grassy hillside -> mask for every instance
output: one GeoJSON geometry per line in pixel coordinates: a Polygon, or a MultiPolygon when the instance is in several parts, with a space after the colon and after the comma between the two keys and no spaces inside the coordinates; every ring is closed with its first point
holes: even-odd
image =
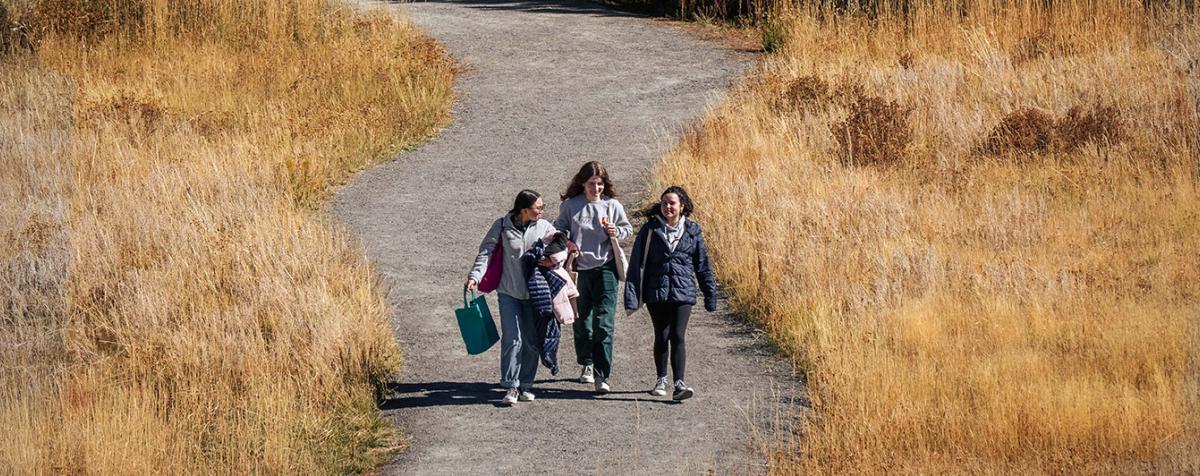
{"type": "Polygon", "coordinates": [[[785,11],[768,26],[778,48],[741,88],[684,138],[657,169],[656,187],[679,183],[691,190],[715,255],[714,262],[736,306],[772,332],[807,376],[814,405],[801,437],[782,442],[774,455],[776,472],[1018,473],[1200,471],[1200,386],[1197,381],[1200,268],[1200,34],[1195,16],[1165,5],[1149,12],[1142,3],[1102,0],[1085,2],[890,2],[841,12],[804,7],[785,11]]]}
{"type": "Polygon", "coordinates": [[[379,285],[359,246],[315,209],[331,188],[355,170],[385,158],[433,133],[449,114],[452,67],[443,51],[403,20],[380,13],[354,13],[337,3],[320,0],[231,1],[227,0],[106,2],[86,0],[5,1],[11,53],[0,58],[0,255],[0,443],[0,467],[31,473],[337,473],[365,469],[398,441],[373,407],[373,389],[401,364],[379,285]]]}

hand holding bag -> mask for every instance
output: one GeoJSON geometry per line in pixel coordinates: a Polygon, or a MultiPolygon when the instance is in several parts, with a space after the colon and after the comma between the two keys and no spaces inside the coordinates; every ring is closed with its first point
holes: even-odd
{"type": "Polygon", "coordinates": [[[610,237],[611,246],[614,252],[614,258],[616,262],[616,272],[618,281],[626,282],[627,280],[628,259],[620,245],[616,237],[610,237]]]}
{"type": "MultiPolygon", "coordinates": [[[[620,245],[620,244],[616,236],[609,236],[610,243],[614,256],[618,281],[623,282],[627,282],[627,277],[628,259],[620,245]]],[[[601,225],[606,227],[609,222],[608,217],[601,217],[601,225]]]]}
{"type": "Polygon", "coordinates": [[[484,296],[476,296],[473,290],[471,294],[471,300],[467,301],[467,291],[464,286],[463,293],[463,308],[456,309],[455,313],[460,332],[465,343],[468,354],[475,355],[485,352],[498,341],[499,337],[494,320],[491,314],[484,296]]]}

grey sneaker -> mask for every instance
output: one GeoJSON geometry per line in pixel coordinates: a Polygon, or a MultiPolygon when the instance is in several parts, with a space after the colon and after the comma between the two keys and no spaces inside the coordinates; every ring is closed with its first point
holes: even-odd
{"type": "Polygon", "coordinates": [[[598,395],[603,395],[609,393],[611,390],[610,386],[605,380],[600,380],[595,383],[595,393],[598,395]]]}
{"type": "Polygon", "coordinates": [[[580,383],[595,383],[594,374],[594,369],[593,365],[587,365],[582,368],[581,374],[579,378],[580,383]]]}
{"type": "Polygon", "coordinates": [[[693,389],[685,384],[683,380],[676,380],[674,386],[675,390],[671,398],[676,401],[681,401],[689,398],[694,395],[693,389]]]}
{"type": "Polygon", "coordinates": [[[658,378],[656,384],[650,394],[656,396],[664,396],[667,394],[668,378],[665,376],[658,378]]]}
{"type": "Polygon", "coordinates": [[[519,392],[518,400],[522,402],[531,402],[535,400],[535,395],[528,389],[524,389],[519,392]]]}
{"type": "Polygon", "coordinates": [[[508,389],[506,394],[503,398],[501,403],[510,405],[514,404],[518,401],[520,393],[519,389],[515,388],[508,389]]]}

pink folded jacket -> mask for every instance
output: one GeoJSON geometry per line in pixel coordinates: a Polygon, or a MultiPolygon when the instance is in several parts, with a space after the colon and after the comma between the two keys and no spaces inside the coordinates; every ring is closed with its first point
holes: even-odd
{"type": "Polygon", "coordinates": [[[579,295],[577,288],[573,281],[563,266],[563,264],[567,257],[568,252],[565,250],[558,253],[555,253],[547,257],[556,262],[553,271],[563,278],[565,283],[561,291],[552,297],[552,301],[553,307],[557,320],[560,324],[572,324],[576,317],[571,300],[579,295]]]}

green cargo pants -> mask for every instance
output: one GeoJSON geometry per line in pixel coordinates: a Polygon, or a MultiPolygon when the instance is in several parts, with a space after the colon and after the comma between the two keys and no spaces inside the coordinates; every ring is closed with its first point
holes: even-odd
{"type": "Polygon", "coordinates": [[[619,292],[615,261],[611,261],[600,267],[579,272],[577,285],[579,293],[577,300],[578,315],[573,324],[574,343],[578,364],[583,365],[593,365],[597,381],[606,380],[611,374],[612,366],[616,308],[619,292]]]}

